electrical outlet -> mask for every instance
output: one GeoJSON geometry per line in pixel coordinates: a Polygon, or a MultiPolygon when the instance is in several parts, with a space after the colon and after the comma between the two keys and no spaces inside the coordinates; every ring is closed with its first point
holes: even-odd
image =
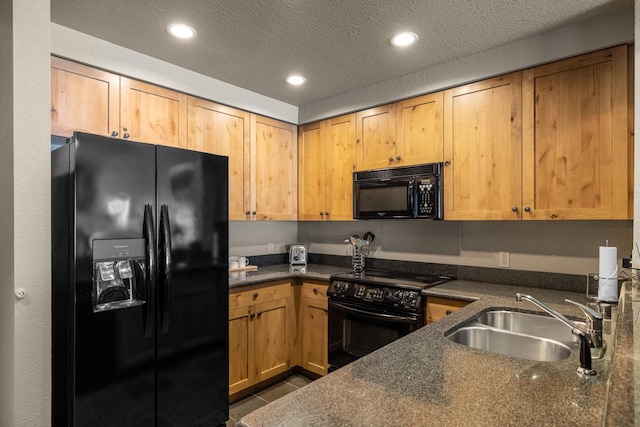
{"type": "Polygon", "coordinates": [[[510,266],[510,253],[506,251],[500,251],[499,254],[499,259],[498,266],[504,268],[509,268],[510,266]]]}
{"type": "Polygon", "coordinates": [[[274,244],[272,243],[268,243],[268,254],[270,254],[274,253],[274,244]]]}

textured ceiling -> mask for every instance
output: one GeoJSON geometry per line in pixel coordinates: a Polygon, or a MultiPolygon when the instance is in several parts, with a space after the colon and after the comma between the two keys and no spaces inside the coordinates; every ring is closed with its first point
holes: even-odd
{"type": "Polygon", "coordinates": [[[249,90],[298,106],[392,79],[574,22],[627,9],[632,13],[635,0],[174,0],[51,0],[51,20],[55,23],[249,90]],[[174,40],[165,30],[168,24],[178,21],[195,27],[199,35],[192,41],[174,40]],[[393,48],[387,40],[398,31],[413,31],[421,37],[416,45],[402,49],[393,48]],[[304,74],[308,81],[303,87],[289,87],[283,80],[290,73],[304,74]]]}

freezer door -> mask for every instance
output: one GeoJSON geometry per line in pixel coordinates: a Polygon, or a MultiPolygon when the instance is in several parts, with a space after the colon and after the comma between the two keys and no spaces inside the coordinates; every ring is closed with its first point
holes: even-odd
{"type": "Polygon", "coordinates": [[[227,192],[228,185],[227,158],[184,150],[157,146],[157,190],[159,226],[158,323],[158,426],[220,425],[228,420],[228,220],[227,192]]]}
{"type": "MultiPolygon", "coordinates": [[[[155,302],[148,282],[155,274],[155,153],[155,146],[76,132],[71,175],[74,192],[75,290],[75,317],[71,326],[74,339],[73,368],[71,373],[75,380],[75,402],[72,420],[76,426],[153,426],[155,410],[155,339],[153,307],[155,302]],[[132,279],[137,278],[134,297],[140,304],[116,304],[114,309],[97,310],[93,299],[101,297],[93,285],[101,271],[94,266],[115,265],[116,280],[111,284],[127,283],[132,291],[132,279]]],[[[106,271],[104,277],[107,284],[110,271],[106,271]]],[[[117,299],[111,293],[102,298],[117,299]]]]}

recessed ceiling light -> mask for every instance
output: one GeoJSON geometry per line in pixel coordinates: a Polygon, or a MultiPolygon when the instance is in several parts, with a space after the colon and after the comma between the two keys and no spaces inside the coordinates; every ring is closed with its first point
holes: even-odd
{"type": "Polygon", "coordinates": [[[415,33],[407,32],[397,34],[390,39],[390,43],[394,46],[399,47],[405,47],[410,45],[414,43],[418,40],[418,36],[415,33]]]}
{"type": "Polygon", "coordinates": [[[290,84],[296,86],[304,84],[306,82],[306,78],[302,76],[298,75],[291,75],[286,78],[285,81],[290,84]]]}
{"type": "Polygon", "coordinates": [[[168,25],[167,30],[172,36],[183,39],[190,39],[196,36],[196,31],[191,27],[187,25],[178,23],[175,23],[168,25]]]}

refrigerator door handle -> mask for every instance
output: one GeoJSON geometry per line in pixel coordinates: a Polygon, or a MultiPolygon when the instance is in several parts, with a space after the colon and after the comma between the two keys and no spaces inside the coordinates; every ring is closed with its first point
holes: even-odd
{"type": "Polygon", "coordinates": [[[162,296],[161,302],[162,306],[160,313],[160,321],[162,334],[169,331],[172,287],[172,272],[171,249],[171,235],[169,214],[167,204],[162,204],[160,211],[160,231],[159,238],[160,266],[159,264],[162,296]]]}
{"type": "Polygon", "coordinates": [[[146,204],[144,208],[143,236],[145,240],[146,263],[145,274],[145,291],[146,303],[143,310],[143,325],[145,337],[151,337],[153,332],[153,326],[155,322],[154,313],[155,299],[157,283],[156,270],[156,255],[155,246],[156,248],[153,214],[151,205],[146,204]]]}

